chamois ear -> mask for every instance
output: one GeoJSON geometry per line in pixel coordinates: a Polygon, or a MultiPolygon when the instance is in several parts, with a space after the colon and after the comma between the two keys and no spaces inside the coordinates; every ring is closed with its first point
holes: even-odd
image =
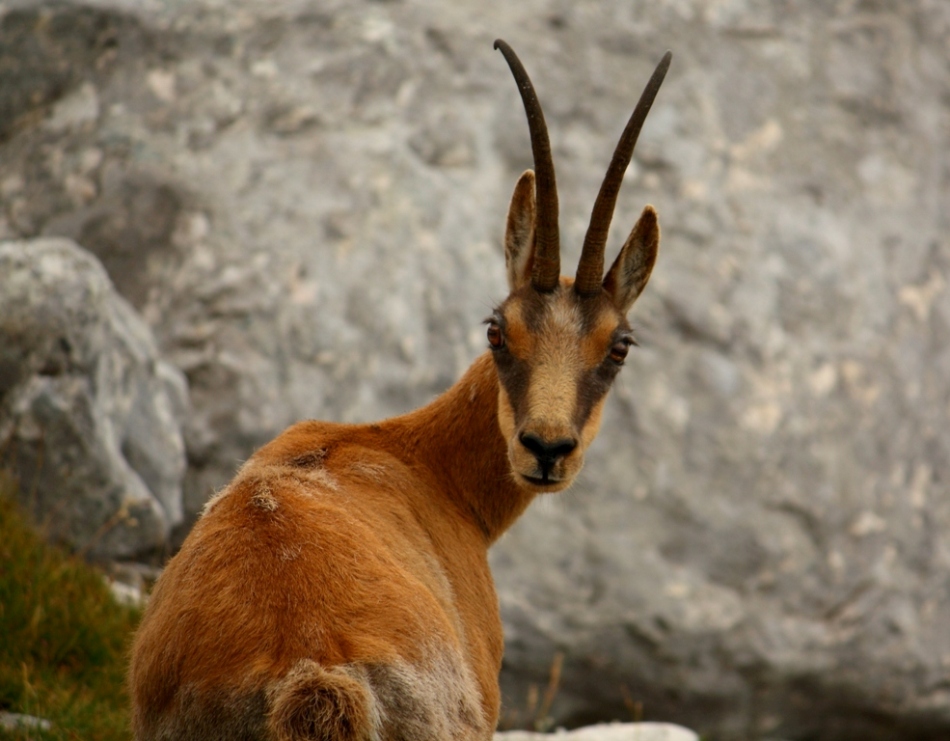
{"type": "Polygon", "coordinates": [[[656,210],[648,204],[644,209],[603,282],[603,286],[619,310],[626,314],[647,284],[656,260],[659,244],[660,232],[656,210]]]}
{"type": "Polygon", "coordinates": [[[521,175],[515,187],[510,203],[507,219],[505,238],[505,251],[507,275],[509,288],[512,292],[531,281],[534,258],[536,211],[535,182],[535,173],[529,169],[521,175]]]}

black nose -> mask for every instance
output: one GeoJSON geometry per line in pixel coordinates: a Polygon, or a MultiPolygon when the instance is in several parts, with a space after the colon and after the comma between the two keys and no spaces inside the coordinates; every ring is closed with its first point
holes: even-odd
{"type": "Polygon", "coordinates": [[[535,455],[542,470],[547,472],[557,460],[570,454],[577,446],[577,441],[572,438],[565,438],[547,441],[532,433],[520,433],[519,439],[522,445],[528,450],[535,455]]]}

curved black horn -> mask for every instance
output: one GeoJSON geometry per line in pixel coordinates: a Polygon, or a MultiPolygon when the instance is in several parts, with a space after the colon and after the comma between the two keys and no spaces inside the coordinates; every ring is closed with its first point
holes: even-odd
{"type": "Polygon", "coordinates": [[[505,58],[518,85],[528,122],[535,168],[537,212],[535,231],[535,248],[532,272],[532,285],[537,290],[545,292],[552,291],[558,284],[560,275],[558,205],[555,174],[550,144],[543,113],[533,86],[523,66],[515,53],[507,43],[499,39],[494,42],[494,48],[500,50],[505,58]]]}
{"type": "Polygon", "coordinates": [[[575,290],[582,295],[596,294],[601,290],[604,268],[604,256],[608,233],[621,183],[632,156],[641,129],[669,67],[673,55],[668,50],[655,69],[636,106],[618,143],[592,211],[589,227],[584,242],[575,280],[575,290]]]}

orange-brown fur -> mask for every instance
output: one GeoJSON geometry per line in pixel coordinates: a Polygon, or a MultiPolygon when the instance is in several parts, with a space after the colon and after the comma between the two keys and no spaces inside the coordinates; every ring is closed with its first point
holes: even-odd
{"type": "Polygon", "coordinates": [[[270,693],[302,659],[324,666],[383,667],[402,662],[425,672],[431,664],[448,663],[465,654],[458,678],[437,675],[433,681],[472,682],[467,695],[478,700],[463,713],[475,739],[487,736],[498,713],[497,674],[503,649],[495,596],[486,558],[488,545],[520,514],[532,496],[511,481],[493,407],[498,388],[489,357],[484,355],[454,388],[431,405],[406,416],[375,425],[297,424],[257,453],[197,523],[180,554],[170,562],[156,588],[135,645],[131,675],[138,738],[163,738],[146,730],[155,717],[176,713],[182,687],[200,698],[202,691],[238,698],[270,693]],[[320,477],[300,463],[319,450],[320,477]],[[504,504],[485,506],[485,482],[504,504]],[[325,471],[332,471],[335,488],[325,486],[325,471]]]}
{"type": "Polygon", "coordinates": [[[539,493],[563,490],[574,480],[599,426],[604,399],[632,339],[624,316],[648,280],[660,238],[654,210],[648,206],[599,291],[579,293],[570,277],[547,283],[558,256],[547,254],[544,271],[534,271],[536,222],[535,175],[529,170],[519,180],[510,206],[505,244],[510,294],[488,322],[490,348],[453,387],[424,408],[377,424],[347,425],[313,421],[297,423],[252,456],[228,487],[210,499],[202,516],[157,583],[133,647],[129,678],[136,740],[401,741],[490,740],[498,715],[503,634],[486,551],[539,493]]]}

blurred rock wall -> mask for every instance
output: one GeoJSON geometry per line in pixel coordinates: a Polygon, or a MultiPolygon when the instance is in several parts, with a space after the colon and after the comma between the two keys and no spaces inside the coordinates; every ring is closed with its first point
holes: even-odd
{"type": "Polygon", "coordinates": [[[52,4],[6,0],[0,20],[0,237],[70,236],[101,259],[121,293],[146,317],[167,358],[186,373],[191,391],[185,507],[192,514],[255,447],[302,416],[364,421],[416,407],[450,384],[484,346],[480,320],[505,293],[501,237],[508,194],[531,157],[518,93],[492,40],[503,36],[521,54],[545,107],[558,167],[565,263],[576,261],[591,206],[616,139],[653,65],[667,47],[674,64],[644,130],[618,206],[612,251],[647,201],[659,210],[664,238],[654,278],[632,315],[640,342],[609,402],[604,428],[581,481],[569,494],[539,502],[493,553],[508,641],[503,681],[510,724],[531,720],[530,685],[544,686],[558,654],[565,658],[552,718],[567,724],[638,715],[682,722],[715,739],[943,739],[950,735],[950,234],[950,4],[942,0],[753,3],[749,0],[431,2],[93,0],[52,4]]]}
{"type": "Polygon", "coordinates": [[[17,475],[20,502],[30,513],[44,536],[93,559],[131,558],[149,551],[164,551],[173,527],[182,523],[182,480],[187,466],[182,428],[188,413],[187,385],[181,372],[161,358],[150,329],[122,297],[117,294],[100,262],[76,244],[62,238],[43,239],[0,242],[0,465],[17,475]]]}

